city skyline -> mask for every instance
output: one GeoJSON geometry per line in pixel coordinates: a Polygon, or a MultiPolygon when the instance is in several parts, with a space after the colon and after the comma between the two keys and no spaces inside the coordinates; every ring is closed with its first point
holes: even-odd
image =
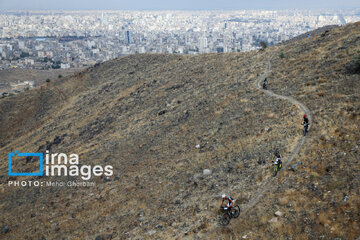
{"type": "Polygon", "coordinates": [[[10,1],[0,0],[0,10],[6,11],[9,10],[247,10],[256,9],[273,10],[296,9],[336,9],[359,8],[360,6],[359,2],[354,0],[346,0],[342,1],[330,0],[319,0],[315,2],[310,0],[298,1],[288,1],[284,0],[268,1],[262,0],[244,1],[222,0],[224,1],[214,0],[208,1],[202,0],[196,1],[186,0],[179,2],[173,2],[161,0],[146,1],[146,0],[127,1],[123,0],[118,1],[114,0],[104,0],[100,2],[92,0],[78,0],[74,1],[68,0],[57,1],[51,0],[16,0],[10,1]]]}

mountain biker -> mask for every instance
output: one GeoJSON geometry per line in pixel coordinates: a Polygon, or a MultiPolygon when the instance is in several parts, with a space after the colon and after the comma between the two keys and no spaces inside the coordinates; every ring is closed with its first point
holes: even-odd
{"type": "Polygon", "coordinates": [[[267,88],[266,84],[267,82],[267,78],[265,78],[263,84],[263,89],[266,89],[267,88]]]}
{"type": "Polygon", "coordinates": [[[303,124],[307,132],[308,127],[310,123],[309,124],[309,119],[308,119],[306,114],[304,114],[303,119],[303,124]]]}
{"type": "Polygon", "coordinates": [[[221,208],[226,200],[227,201],[226,208],[227,206],[228,210],[230,210],[232,214],[234,213],[233,208],[235,201],[233,198],[224,194],[222,195],[222,199],[221,208]]]}
{"type": "Polygon", "coordinates": [[[275,163],[273,160],[273,163],[275,166],[276,164],[279,170],[282,166],[282,163],[281,158],[279,153],[276,154],[276,158],[275,163]]]}

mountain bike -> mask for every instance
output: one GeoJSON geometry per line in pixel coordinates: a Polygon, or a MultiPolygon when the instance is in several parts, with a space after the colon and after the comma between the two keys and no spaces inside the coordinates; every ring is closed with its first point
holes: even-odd
{"type": "Polygon", "coordinates": [[[232,213],[231,210],[229,208],[225,207],[221,207],[221,208],[224,212],[220,218],[220,225],[225,226],[229,224],[231,219],[231,218],[235,218],[239,217],[240,213],[240,207],[237,205],[236,204],[233,208],[234,210],[232,213]]]}
{"type": "Polygon", "coordinates": [[[303,136],[305,136],[308,131],[308,128],[309,124],[308,123],[304,123],[303,125],[304,127],[303,132],[303,136]]]}
{"type": "Polygon", "coordinates": [[[265,82],[264,81],[262,88],[263,86],[263,89],[267,90],[267,86],[265,82]]]}
{"type": "Polygon", "coordinates": [[[282,167],[282,163],[278,164],[280,165],[275,164],[274,167],[274,178],[276,176],[278,171],[280,171],[280,170],[282,167]]]}

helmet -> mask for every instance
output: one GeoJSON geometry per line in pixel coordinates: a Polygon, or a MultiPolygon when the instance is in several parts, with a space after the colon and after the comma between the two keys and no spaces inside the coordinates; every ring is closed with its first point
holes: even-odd
{"type": "Polygon", "coordinates": [[[223,199],[227,197],[226,196],[224,193],[222,196],[223,199]]]}

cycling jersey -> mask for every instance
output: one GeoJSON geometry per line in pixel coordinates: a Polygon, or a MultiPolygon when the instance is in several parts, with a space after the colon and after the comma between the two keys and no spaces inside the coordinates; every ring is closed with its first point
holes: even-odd
{"type": "Polygon", "coordinates": [[[274,163],[276,165],[282,164],[281,163],[281,158],[279,157],[277,157],[274,163]]]}
{"type": "Polygon", "coordinates": [[[232,197],[228,196],[226,196],[222,201],[223,204],[225,200],[228,200],[227,205],[228,209],[229,208],[233,207],[235,201],[232,197]]]}

